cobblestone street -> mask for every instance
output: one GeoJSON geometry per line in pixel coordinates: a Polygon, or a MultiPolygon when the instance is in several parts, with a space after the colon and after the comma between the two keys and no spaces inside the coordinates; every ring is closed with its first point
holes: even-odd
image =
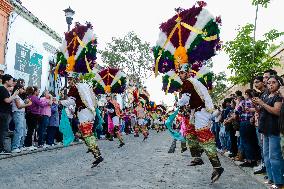
{"type": "Polygon", "coordinates": [[[181,155],[179,145],[174,154],[167,154],[171,141],[168,133],[151,133],[150,137],[146,142],[142,142],[142,137],[134,139],[133,135],[125,136],[126,145],[121,149],[117,149],[118,141],[111,142],[103,140],[99,141],[99,145],[102,151],[105,161],[95,168],[91,169],[92,158],[91,154],[86,154],[86,147],[82,144],[66,148],[42,152],[6,159],[0,160],[0,189],[28,188],[35,189],[37,188],[60,189],[80,188],[85,189],[115,189],[162,188],[174,188],[179,189],[190,188],[207,189],[211,188],[222,189],[261,189],[265,187],[249,176],[227,159],[220,157],[225,170],[220,180],[213,184],[210,184],[210,180],[212,169],[207,158],[204,155],[205,165],[194,167],[187,166],[191,159],[188,151],[181,155]]]}

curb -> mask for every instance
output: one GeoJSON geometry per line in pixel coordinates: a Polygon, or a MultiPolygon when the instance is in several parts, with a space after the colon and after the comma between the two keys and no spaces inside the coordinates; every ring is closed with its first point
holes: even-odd
{"type": "Polygon", "coordinates": [[[253,169],[251,168],[245,168],[240,166],[241,162],[235,161],[228,157],[224,155],[219,153],[219,155],[220,155],[225,158],[232,162],[235,165],[244,172],[244,173],[253,178],[257,181],[265,187],[263,188],[265,188],[269,189],[270,187],[270,186],[265,184],[264,181],[265,183],[264,176],[266,175],[261,174],[257,175],[253,174],[253,169]]]}
{"type": "MultiPolygon", "coordinates": [[[[19,153],[17,153],[13,154],[13,153],[10,155],[2,155],[0,156],[0,160],[13,158],[16,157],[22,156],[30,154],[33,154],[41,152],[50,151],[63,148],[67,148],[65,146],[61,145],[55,145],[57,146],[53,146],[48,148],[42,149],[38,149],[34,151],[27,151],[19,153]],[[1,157],[2,156],[4,157],[1,157]]],[[[67,147],[75,146],[81,144],[83,144],[83,142],[74,142],[72,143],[68,146],[67,147]]]]}

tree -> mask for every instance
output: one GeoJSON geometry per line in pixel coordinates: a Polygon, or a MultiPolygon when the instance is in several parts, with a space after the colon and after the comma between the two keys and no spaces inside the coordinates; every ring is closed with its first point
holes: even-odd
{"type": "Polygon", "coordinates": [[[226,42],[224,46],[224,51],[228,54],[231,62],[228,67],[235,75],[230,77],[229,80],[234,84],[240,84],[244,85],[250,82],[250,86],[252,89],[253,85],[251,81],[254,77],[261,74],[266,70],[278,65],[279,65],[279,59],[271,56],[271,53],[281,46],[273,44],[273,41],[278,38],[284,34],[284,32],[279,32],[274,29],[265,34],[264,35],[264,39],[255,41],[252,34],[254,30],[254,24],[248,24],[238,29],[238,33],[235,39],[231,41],[226,42]]]}
{"type": "Polygon", "coordinates": [[[256,6],[260,5],[266,8],[267,8],[267,7],[270,2],[270,0],[252,0],[252,4],[256,6]]]}
{"type": "Polygon", "coordinates": [[[227,87],[227,78],[225,72],[221,72],[217,74],[214,74],[213,77],[213,89],[211,95],[212,99],[214,103],[214,104],[218,104],[223,98],[224,100],[225,95],[224,91],[226,91],[227,87]]]}
{"type": "Polygon", "coordinates": [[[99,52],[102,54],[102,59],[108,66],[122,69],[128,76],[130,80],[134,81],[136,83],[142,84],[146,78],[150,77],[152,70],[152,65],[154,61],[152,56],[151,47],[149,43],[142,41],[134,32],[130,32],[122,38],[116,38],[114,37],[110,43],[107,43],[107,47],[103,50],[99,52]]]}

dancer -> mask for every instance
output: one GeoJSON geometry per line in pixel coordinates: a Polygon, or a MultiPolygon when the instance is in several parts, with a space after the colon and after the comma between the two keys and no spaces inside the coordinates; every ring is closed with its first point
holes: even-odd
{"type": "Polygon", "coordinates": [[[138,107],[136,108],[137,116],[137,126],[135,128],[135,135],[133,136],[138,137],[139,135],[139,130],[141,130],[144,137],[143,141],[145,141],[148,137],[148,130],[147,130],[145,118],[146,114],[145,109],[140,101],[139,103],[138,101],[138,107]]]}
{"type": "Polygon", "coordinates": [[[196,157],[194,163],[197,165],[204,164],[200,157],[203,150],[207,155],[214,170],[211,177],[212,183],[219,179],[224,170],[221,166],[217,153],[216,145],[215,143],[214,136],[210,129],[211,124],[210,119],[211,115],[210,110],[213,109],[213,105],[212,100],[206,88],[201,82],[194,78],[189,78],[189,69],[188,64],[183,64],[180,70],[179,75],[183,83],[181,92],[182,96],[178,103],[178,106],[187,109],[187,112],[190,112],[191,124],[189,119],[185,119],[185,123],[188,128],[187,129],[186,137],[192,155],[196,157]]]}
{"type": "Polygon", "coordinates": [[[103,159],[101,155],[99,147],[97,146],[96,139],[92,130],[95,117],[96,113],[96,106],[97,106],[96,102],[95,95],[89,85],[85,83],[81,83],[78,81],[76,82],[75,78],[70,77],[72,78],[68,78],[68,83],[70,88],[67,96],[68,96],[67,100],[63,100],[59,102],[63,105],[63,106],[68,107],[72,105],[76,105],[75,114],[78,117],[79,121],[79,131],[83,140],[88,148],[87,154],[89,152],[91,152],[96,160],[93,163],[92,168],[97,166],[97,165],[103,161],[103,159]]]}
{"type": "Polygon", "coordinates": [[[109,121],[111,121],[114,127],[112,129],[110,126],[111,123],[110,122],[108,123],[109,127],[109,133],[111,134],[111,138],[113,138],[114,133],[120,142],[119,147],[120,148],[126,144],[124,142],[122,136],[120,132],[120,122],[118,113],[117,108],[114,103],[110,94],[107,94],[106,101],[107,99],[107,106],[106,104],[105,111],[106,111],[108,115],[106,115],[110,118],[109,121]]]}

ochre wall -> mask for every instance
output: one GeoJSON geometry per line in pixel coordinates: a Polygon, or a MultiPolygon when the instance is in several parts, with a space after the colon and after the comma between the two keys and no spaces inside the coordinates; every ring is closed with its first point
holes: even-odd
{"type": "Polygon", "coordinates": [[[13,9],[13,8],[7,0],[0,0],[0,64],[4,64],[4,53],[6,45],[6,39],[8,24],[8,19],[10,14],[13,9]]]}

